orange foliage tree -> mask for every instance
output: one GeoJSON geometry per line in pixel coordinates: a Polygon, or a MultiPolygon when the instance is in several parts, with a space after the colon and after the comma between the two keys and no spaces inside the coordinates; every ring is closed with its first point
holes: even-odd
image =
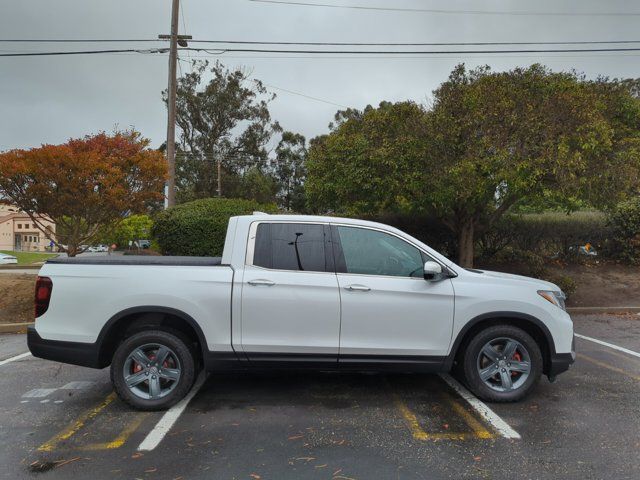
{"type": "Polygon", "coordinates": [[[128,214],[142,212],[162,200],[166,169],[164,158],[160,152],[148,148],[149,141],[133,130],[111,134],[101,133],[79,139],[72,139],[61,145],[46,145],[28,150],[13,150],[0,154],[0,197],[5,197],[26,213],[43,233],[72,257],[81,252],[81,245],[90,244],[104,229],[115,225],[128,214]],[[55,222],[60,233],[53,239],[43,224],[40,216],[46,216],[55,222]]]}

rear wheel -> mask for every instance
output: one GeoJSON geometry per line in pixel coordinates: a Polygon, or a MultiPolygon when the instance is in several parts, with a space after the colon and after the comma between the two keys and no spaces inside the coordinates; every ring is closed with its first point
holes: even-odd
{"type": "Polygon", "coordinates": [[[522,329],[508,325],[497,325],[481,331],[471,339],[464,353],[462,369],[465,382],[472,392],[477,396],[485,400],[496,402],[513,402],[521,399],[529,393],[537,383],[542,373],[543,363],[540,348],[532,337],[522,329]]]}
{"type": "Polygon", "coordinates": [[[194,359],[186,341],[176,334],[158,330],[139,332],[126,339],[116,350],[111,366],[111,380],[119,397],[134,408],[144,410],[161,410],[171,407],[186,395],[194,383],[196,371],[194,359]]]}

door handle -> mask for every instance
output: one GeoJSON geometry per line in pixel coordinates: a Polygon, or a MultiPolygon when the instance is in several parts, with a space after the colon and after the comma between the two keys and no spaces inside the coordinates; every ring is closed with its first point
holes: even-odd
{"type": "Polygon", "coordinates": [[[258,279],[254,280],[251,280],[247,282],[249,285],[256,286],[271,286],[275,285],[275,282],[269,280],[263,279],[258,279]]]}
{"type": "Polygon", "coordinates": [[[352,285],[346,286],[345,289],[351,291],[369,291],[371,290],[370,287],[365,286],[365,285],[354,284],[352,285]]]}

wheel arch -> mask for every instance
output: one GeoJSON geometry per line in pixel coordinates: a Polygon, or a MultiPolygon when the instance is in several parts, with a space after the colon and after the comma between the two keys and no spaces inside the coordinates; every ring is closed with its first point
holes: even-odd
{"type": "Polygon", "coordinates": [[[487,327],[495,325],[510,325],[521,328],[533,337],[540,347],[543,359],[543,373],[548,374],[551,364],[551,360],[556,352],[554,340],[547,326],[539,319],[533,316],[521,312],[501,311],[496,312],[488,312],[477,316],[473,318],[461,329],[453,343],[450,352],[445,361],[445,370],[451,370],[459,359],[466,346],[476,333],[487,327]]]}
{"type": "Polygon", "coordinates": [[[108,366],[119,343],[131,333],[143,330],[147,327],[157,327],[180,332],[197,345],[197,350],[202,358],[206,358],[208,350],[205,336],[197,322],[189,315],[182,311],[170,307],[154,306],[139,306],[122,310],[111,317],[102,328],[97,340],[98,352],[98,361],[101,369],[108,366]]]}

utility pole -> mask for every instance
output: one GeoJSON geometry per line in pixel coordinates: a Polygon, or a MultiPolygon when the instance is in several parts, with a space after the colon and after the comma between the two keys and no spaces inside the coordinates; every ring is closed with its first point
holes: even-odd
{"type": "Polygon", "coordinates": [[[166,150],[168,169],[167,192],[165,202],[165,208],[175,205],[175,134],[177,75],[177,48],[178,44],[184,47],[188,46],[186,40],[193,38],[187,35],[178,35],[179,11],[179,0],[172,0],[171,27],[171,35],[158,35],[159,39],[170,39],[167,107],[168,105],[167,146],[166,150]]]}
{"type": "Polygon", "coordinates": [[[218,158],[217,163],[217,193],[218,197],[222,197],[221,180],[221,160],[222,159],[218,158]]]}

